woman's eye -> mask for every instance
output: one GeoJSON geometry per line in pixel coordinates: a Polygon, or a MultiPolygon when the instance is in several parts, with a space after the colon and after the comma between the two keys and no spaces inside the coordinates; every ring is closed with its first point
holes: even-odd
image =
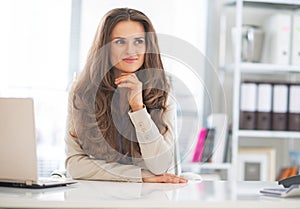
{"type": "Polygon", "coordinates": [[[138,39],[134,42],[139,45],[141,44],[144,44],[144,40],[142,39],[138,39]]]}
{"type": "Polygon", "coordinates": [[[114,43],[119,44],[125,44],[125,40],[121,39],[119,39],[114,41],[116,42],[114,43]]]}

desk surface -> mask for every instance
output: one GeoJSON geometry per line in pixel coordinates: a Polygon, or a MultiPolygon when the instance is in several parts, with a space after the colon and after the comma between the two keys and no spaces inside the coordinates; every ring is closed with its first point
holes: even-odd
{"type": "Polygon", "coordinates": [[[191,181],[186,184],[163,184],[135,183],[88,181],[80,181],[76,184],[65,187],[42,189],[21,189],[4,187],[0,187],[0,208],[132,208],[228,208],[283,208],[287,209],[292,208],[300,208],[300,198],[281,198],[265,196],[258,193],[260,189],[266,187],[278,187],[277,182],[249,182],[207,181],[199,182],[191,181]]]}

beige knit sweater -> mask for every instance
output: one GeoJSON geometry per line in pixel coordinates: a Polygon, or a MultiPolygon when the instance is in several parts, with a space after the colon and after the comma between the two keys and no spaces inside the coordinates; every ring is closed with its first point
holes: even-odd
{"type": "Polygon", "coordinates": [[[121,164],[116,162],[108,163],[103,160],[99,160],[89,156],[83,151],[77,138],[71,137],[70,132],[75,134],[72,110],[73,106],[72,104],[73,90],[71,90],[69,94],[67,125],[65,141],[66,145],[66,158],[65,165],[69,176],[75,179],[96,180],[128,181],[137,182],[142,182],[142,173],[143,171],[143,176],[147,174],[151,175],[152,174],[156,175],[173,172],[174,166],[174,154],[175,134],[176,112],[176,106],[174,101],[169,97],[166,111],[164,115],[164,120],[168,127],[168,131],[163,135],[161,134],[145,108],[135,112],[128,112],[130,118],[135,128],[143,160],[138,162],[134,162],[131,164],[121,164]]]}

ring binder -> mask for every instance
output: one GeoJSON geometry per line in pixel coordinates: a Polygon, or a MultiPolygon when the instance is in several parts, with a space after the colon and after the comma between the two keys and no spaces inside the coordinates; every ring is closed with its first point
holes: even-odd
{"type": "Polygon", "coordinates": [[[271,118],[272,100],[272,85],[269,83],[259,83],[258,86],[257,105],[257,118],[256,122],[257,126],[256,129],[259,130],[270,130],[271,128],[271,124],[272,116],[271,118]]]}
{"type": "Polygon", "coordinates": [[[274,84],[273,87],[273,104],[272,123],[272,129],[275,130],[287,130],[287,114],[288,94],[288,86],[289,85],[281,83],[283,84],[274,84]]]}
{"type": "Polygon", "coordinates": [[[256,107],[257,95],[256,97],[257,91],[257,84],[253,82],[249,81],[244,81],[241,85],[241,96],[240,115],[240,129],[254,129],[257,127],[255,126],[256,120],[256,107]]]}
{"type": "Polygon", "coordinates": [[[289,103],[288,122],[288,130],[293,131],[300,131],[300,99],[299,101],[300,95],[300,84],[291,84],[289,88],[289,103]]]}

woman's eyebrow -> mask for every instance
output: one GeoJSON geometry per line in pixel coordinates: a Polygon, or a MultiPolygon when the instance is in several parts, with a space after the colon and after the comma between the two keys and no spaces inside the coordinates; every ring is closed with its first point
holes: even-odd
{"type": "Polygon", "coordinates": [[[119,39],[127,39],[124,37],[113,37],[112,40],[119,39]]]}
{"type": "Polygon", "coordinates": [[[120,35],[116,35],[115,37],[111,37],[114,39],[119,38],[125,39],[130,38],[132,37],[133,38],[145,38],[145,34],[141,33],[142,34],[138,33],[140,34],[125,35],[124,36],[120,35]]]}

